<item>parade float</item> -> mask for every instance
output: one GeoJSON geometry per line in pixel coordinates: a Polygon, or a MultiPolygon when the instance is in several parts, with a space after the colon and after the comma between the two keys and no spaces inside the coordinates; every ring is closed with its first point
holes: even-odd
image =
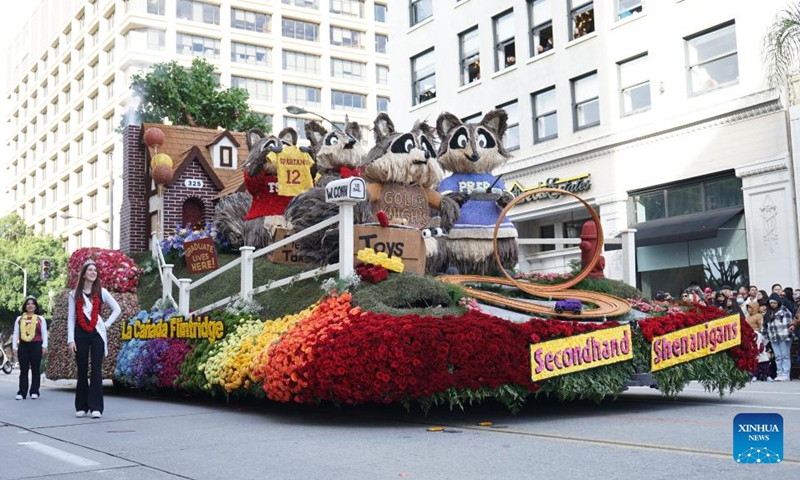
{"type": "MultiPolygon", "coordinates": [[[[738,315],[728,316],[717,308],[692,303],[667,305],[580,289],[600,261],[603,245],[602,225],[596,212],[573,192],[557,191],[583,202],[596,224],[596,238],[579,273],[541,283],[535,275],[514,274],[504,267],[508,248],[497,249],[498,240],[513,238],[497,234],[514,203],[541,192],[536,189],[512,199],[488,185],[465,192],[443,192],[457,209],[476,201],[490,202],[494,222],[479,237],[490,242],[496,266],[480,263],[480,271],[497,269],[501,275],[422,275],[409,272],[405,266],[420,262],[413,270],[425,272],[425,240],[437,223],[407,221],[399,208],[391,219],[378,198],[370,198],[370,192],[387,191],[364,182],[356,165],[353,176],[329,182],[324,189],[326,200],[339,208],[340,224],[335,217],[317,224],[316,229],[337,229],[338,243],[326,246],[325,258],[333,258],[329,248],[338,248],[339,264],[323,266],[254,287],[253,264],[269,270],[271,253],[294,246],[302,230],[259,250],[244,245],[240,255],[197,283],[223,280],[221,272],[241,268],[241,295],[232,295],[205,307],[189,307],[190,280],[178,282],[180,298],[175,302],[170,292],[180,265],[165,265],[164,258],[187,259],[184,249],[190,242],[155,239],[147,284],[156,284],[160,299],[153,308],[134,312],[126,307],[116,326],[118,349],[107,358],[105,376],[121,387],[310,404],[329,402],[336,404],[397,403],[426,410],[438,405],[463,407],[493,399],[516,411],[532,398],[549,397],[565,401],[583,399],[598,401],[619,395],[632,384],[656,387],[666,396],[675,396],[692,380],[722,395],[746,386],[756,363],[755,333],[738,315]],[[369,246],[353,238],[353,220],[378,230],[369,246]],[[293,299],[280,315],[259,315],[259,310],[280,297],[293,299]],[[527,315],[526,320],[511,320],[481,311],[484,304],[527,315]],[[567,300],[580,302],[581,310],[553,311],[553,303],[567,300]],[[395,248],[402,234],[418,240],[422,248],[395,248]]],[[[391,157],[384,164],[416,172],[422,160],[437,162],[425,135],[410,132],[388,142],[375,158],[391,157]],[[403,167],[403,159],[415,159],[403,167]]],[[[66,353],[52,347],[48,378],[71,378],[66,353]]],[[[461,127],[475,135],[503,132],[489,124],[465,126],[452,123],[447,138],[461,127]]],[[[75,265],[110,253],[97,250],[73,255],[75,265]]],[[[121,273],[135,288],[143,271],[136,268],[121,273]]],[[[473,153],[479,157],[493,142],[472,142],[473,153]]],[[[435,243],[450,254],[446,232],[435,243]]],[[[197,231],[192,239],[213,238],[214,233],[197,231]]],[[[467,255],[463,242],[456,243],[455,255],[467,255]]],[[[100,277],[106,286],[117,281],[100,277]]],[[[53,329],[64,327],[55,318],[53,329]]],[[[368,179],[382,178],[374,171],[368,179]]]]}

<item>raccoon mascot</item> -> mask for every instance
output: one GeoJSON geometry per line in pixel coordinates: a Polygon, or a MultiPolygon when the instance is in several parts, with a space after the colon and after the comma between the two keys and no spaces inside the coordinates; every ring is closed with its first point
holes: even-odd
{"type": "MultiPolygon", "coordinates": [[[[311,144],[311,154],[314,158],[319,177],[314,187],[295,197],[289,204],[284,213],[285,219],[292,233],[296,233],[338,214],[338,206],[325,201],[325,186],[331,181],[359,175],[358,169],[363,161],[364,151],[361,145],[361,131],[357,122],[349,122],[344,131],[337,129],[329,132],[314,120],[305,124],[306,135],[311,144]]],[[[338,229],[332,229],[327,231],[319,231],[298,240],[297,244],[299,256],[304,262],[319,265],[338,262],[338,229]]]]}
{"type": "Polygon", "coordinates": [[[297,142],[297,132],[292,128],[286,128],[280,132],[278,136],[266,135],[259,129],[251,129],[246,135],[249,155],[243,166],[246,192],[237,192],[221,198],[215,207],[215,224],[218,231],[226,237],[233,248],[248,245],[259,249],[269,244],[271,239],[271,231],[282,219],[282,214],[291,197],[281,197],[274,194],[276,182],[276,166],[267,160],[268,153],[280,153],[284,146],[294,146],[297,142]]]}
{"type": "MultiPolygon", "coordinates": [[[[434,131],[426,122],[417,122],[410,132],[397,132],[388,114],[380,113],[374,122],[375,145],[366,156],[363,179],[367,180],[368,202],[359,205],[357,223],[374,222],[379,211],[385,212],[391,221],[401,219],[405,224],[427,232],[449,230],[459,217],[459,197],[444,198],[436,190],[443,176],[443,172],[438,164],[433,143],[434,131]],[[431,217],[431,209],[439,210],[441,217],[431,217]]],[[[435,273],[444,267],[447,257],[442,239],[426,234],[425,238],[426,252],[426,273],[435,273]]]]}
{"type": "MultiPolygon", "coordinates": [[[[487,275],[498,272],[493,246],[493,231],[502,209],[513,199],[513,195],[505,189],[503,182],[491,174],[492,170],[506,163],[510,156],[503,146],[502,140],[507,128],[507,113],[502,110],[494,110],[487,113],[479,124],[464,124],[451,113],[442,113],[437,120],[437,133],[441,142],[439,148],[439,164],[453,174],[440,183],[439,191],[446,196],[457,193],[467,196],[468,200],[461,206],[460,217],[448,234],[447,243],[450,266],[458,269],[461,274],[487,275]]],[[[504,269],[513,269],[518,262],[517,233],[514,225],[505,217],[498,232],[498,254],[504,269]]]]}

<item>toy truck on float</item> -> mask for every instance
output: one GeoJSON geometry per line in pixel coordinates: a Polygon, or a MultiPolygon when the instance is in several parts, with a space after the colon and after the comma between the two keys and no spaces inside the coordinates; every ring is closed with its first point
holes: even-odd
{"type": "Polygon", "coordinates": [[[555,302],[554,310],[557,314],[561,314],[565,312],[573,313],[573,314],[577,315],[582,314],[583,306],[580,300],[574,299],[565,299],[555,302]]]}

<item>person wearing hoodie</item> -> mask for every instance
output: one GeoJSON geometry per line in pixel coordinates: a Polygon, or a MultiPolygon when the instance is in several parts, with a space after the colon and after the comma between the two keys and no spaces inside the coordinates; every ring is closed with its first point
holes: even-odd
{"type": "Polygon", "coordinates": [[[797,305],[794,298],[794,290],[790,287],[786,287],[783,291],[783,296],[782,298],[784,306],[789,310],[793,317],[797,314],[797,305]]]}
{"type": "Polygon", "coordinates": [[[757,302],[751,302],[747,304],[747,310],[748,314],[745,319],[749,325],[755,330],[753,331],[760,332],[762,327],[763,321],[763,315],[759,311],[759,306],[757,302]]]}
{"type": "Polygon", "coordinates": [[[777,375],[774,381],[789,381],[791,364],[790,356],[791,342],[791,332],[790,327],[792,323],[792,316],[788,309],[784,306],[779,295],[774,293],[768,298],[768,308],[763,320],[761,331],[765,338],[769,340],[773,350],[775,357],[777,369],[777,375]]]}

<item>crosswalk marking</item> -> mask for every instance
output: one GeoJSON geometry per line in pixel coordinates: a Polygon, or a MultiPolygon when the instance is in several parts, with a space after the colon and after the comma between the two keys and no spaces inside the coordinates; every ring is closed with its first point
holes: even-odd
{"type": "Polygon", "coordinates": [[[26,446],[40,453],[77,466],[86,467],[99,465],[99,463],[77,455],[34,441],[32,442],[18,442],[18,445],[26,446]]]}

